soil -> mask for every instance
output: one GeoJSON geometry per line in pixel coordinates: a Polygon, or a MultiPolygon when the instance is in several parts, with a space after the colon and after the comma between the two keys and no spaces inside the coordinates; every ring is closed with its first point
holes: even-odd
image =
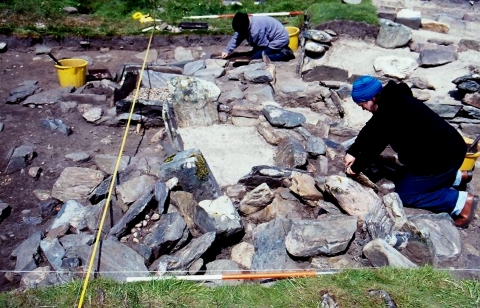
{"type": "MultiPolygon", "coordinates": [[[[91,161],[79,164],[65,159],[66,154],[79,151],[116,155],[123,136],[124,127],[96,126],[86,122],[78,112],[62,113],[56,104],[45,105],[41,108],[29,108],[22,105],[1,104],[0,121],[5,126],[0,133],[0,200],[9,204],[12,208],[11,214],[0,222],[0,291],[10,290],[18,286],[17,281],[11,282],[6,279],[4,274],[15,268],[15,259],[10,256],[13,250],[30,235],[39,230],[45,230],[55,213],[55,209],[48,211],[43,210],[33,192],[36,189],[50,190],[64,168],[70,166],[95,167],[91,161]],[[4,173],[11,151],[22,144],[33,146],[37,156],[25,170],[9,174],[4,173]],[[51,132],[42,128],[39,121],[46,118],[61,118],[63,122],[72,127],[73,133],[69,136],[51,132]],[[38,178],[33,178],[27,174],[30,167],[39,167],[43,170],[38,178]],[[28,217],[42,217],[41,223],[35,225],[28,217]],[[108,137],[112,140],[112,144],[103,144],[102,139],[108,137]]],[[[135,57],[137,53],[146,49],[147,38],[116,38],[97,40],[90,40],[90,50],[79,47],[80,38],[72,38],[59,42],[50,38],[36,39],[24,39],[13,37],[0,37],[0,41],[8,42],[9,49],[6,53],[0,54],[0,100],[8,97],[10,91],[26,80],[37,80],[39,88],[47,90],[59,87],[53,60],[46,55],[35,56],[35,44],[41,43],[55,47],[52,53],[59,59],[82,55],[91,57],[95,62],[91,69],[108,69],[113,75],[121,69],[124,64],[136,63],[141,64],[142,60],[135,57]]],[[[180,38],[156,38],[152,46],[158,51],[159,57],[167,62],[174,62],[174,49],[179,46],[202,47],[202,52],[220,53],[228,38],[219,36],[211,37],[188,36],[180,38]]],[[[157,130],[149,129],[142,134],[136,134],[133,127],[129,133],[124,155],[134,156],[142,145],[148,144],[157,130]]],[[[347,35],[349,27],[351,35],[362,38],[374,34],[377,29],[362,24],[336,22],[334,30],[347,35]]],[[[471,227],[461,233],[464,247],[480,247],[480,240],[476,234],[480,224],[476,219],[471,227]]],[[[466,252],[453,264],[445,264],[445,267],[468,268],[472,264],[480,264],[476,257],[466,252]]],[[[476,178],[480,178],[475,170],[476,178]]]]}

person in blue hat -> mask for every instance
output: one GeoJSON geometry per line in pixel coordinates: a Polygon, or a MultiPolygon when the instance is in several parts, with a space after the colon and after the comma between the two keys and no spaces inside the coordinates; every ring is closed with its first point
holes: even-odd
{"type": "Polygon", "coordinates": [[[246,13],[238,12],[234,15],[232,22],[232,27],[235,32],[222,53],[222,58],[228,58],[237,47],[245,40],[254,48],[248,53],[251,59],[262,59],[262,53],[268,56],[271,61],[288,61],[295,58],[293,51],[289,47],[289,35],[285,27],[275,18],[268,16],[249,16],[246,13]]]}
{"type": "Polygon", "coordinates": [[[478,196],[456,189],[470,181],[472,177],[472,171],[459,171],[468,150],[464,140],[457,130],[422,102],[414,97],[411,90],[407,84],[389,81],[384,87],[379,80],[371,76],[362,76],[353,83],[352,98],[361,108],[372,113],[372,117],[361,130],[344,157],[345,170],[348,175],[355,175],[363,171],[376,160],[388,145],[397,153],[398,159],[407,171],[399,178],[394,180],[396,191],[405,205],[429,210],[436,213],[445,212],[451,215],[456,226],[464,228],[468,226],[473,218],[475,209],[478,203],[478,196]]]}

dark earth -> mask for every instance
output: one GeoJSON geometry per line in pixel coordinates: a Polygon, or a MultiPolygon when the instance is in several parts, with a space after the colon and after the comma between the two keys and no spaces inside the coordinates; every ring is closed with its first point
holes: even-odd
{"type": "MultiPolygon", "coordinates": [[[[0,199],[12,207],[11,213],[6,217],[0,218],[0,291],[7,291],[18,287],[18,281],[9,282],[4,275],[15,268],[15,259],[11,257],[12,250],[33,233],[39,230],[45,230],[55,215],[55,207],[50,211],[42,210],[39,201],[32,192],[35,189],[51,190],[54,183],[65,168],[70,166],[95,167],[93,162],[75,163],[65,158],[66,154],[79,151],[94,153],[117,154],[123,137],[124,127],[97,126],[86,122],[79,112],[62,113],[56,104],[45,105],[41,108],[31,108],[18,104],[2,104],[0,108],[0,122],[5,125],[0,134],[0,199]],[[8,174],[4,172],[12,150],[24,144],[33,146],[36,154],[30,166],[19,172],[8,174]],[[74,131],[68,136],[51,132],[41,127],[40,121],[45,118],[59,118],[74,131]],[[28,175],[29,167],[41,167],[41,176],[34,178],[28,175]],[[36,225],[29,221],[29,217],[42,217],[42,222],[36,225]],[[101,143],[101,139],[110,136],[114,143],[108,145],[101,143]]],[[[121,69],[124,64],[136,63],[141,64],[142,60],[135,57],[137,53],[146,50],[149,37],[121,37],[105,39],[90,40],[90,49],[81,48],[79,43],[83,38],[71,38],[60,41],[50,38],[24,38],[0,36],[0,41],[7,42],[9,51],[0,54],[0,102],[7,98],[10,91],[26,80],[37,80],[39,88],[47,90],[59,87],[58,79],[53,61],[46,55],[35,55],[36,44],[44,44],[53,48],[52,53],[59,59],[83,55],[91,57],[95,62],[91,69],[108,69],[113,75],[121,69]]],[[[199,36],[194,34],[174,37],[156,35],[151,46],[158,51],[159,58],[168,63],[174,61],[174,51],[176,47],[181,46],[197,49],[201,47],[203,52],[220,53],[229,37],[225,36],[199,36]]],[[[441,268],[477,268],[480,262],[478,257],[468,253],[469,249],[480,247],[480,240],[478,236],[479,223],[476,219],[469,228],[460,232],[463,243],[463,253],[453,264],[441,264],[441,268]]],[[[337,21],[321,27],[331,29],[342,35],[347,35],[358,38],[371,38],[376,36],[378,28],[358,23],[337,21]]],[[[159,129],[147,129],[144,134],[135,134],[133,126],[129,133],[124,155],[134,156],[141,145],[150,143],[151,138],[159,129]]],[[[475,170],[474,181],[468,186],[471,191],[480,191],[480,180],[479,171],[475,170]]],[[[475,271],[454,271],[461,277],[471,277],[476,275],[475,271]]],[[[106,93],[110,96],[114,93],[106,93]]]]}

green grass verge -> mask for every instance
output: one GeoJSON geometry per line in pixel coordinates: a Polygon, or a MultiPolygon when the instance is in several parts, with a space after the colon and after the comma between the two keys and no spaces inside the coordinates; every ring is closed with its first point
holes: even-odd
{"type": "Polygon", "coordinates": [[[333,0],[324,0],[310,6],[307,10],[309,15],[311,15],[311,19],[310,21],[312,25],[318,25],[325,22],[335,20],[346,20],[362,22],[374,25],[379,25],[379,21],[376,15],[376,8],[372,4],[370,0],[367,1],[363,0],[361,4],[356,5],[352,5],[341,3],[341,1],[333,0]]]}
{"type": "MultiPolygon", "coordinates": [[[[103,279],[94,280],[89,283],[82,307],[240,307],[297,307],[319,307],[321,295],[326,292],[334,296],[340,307],[385,307],[382,298],[368,294],[373,288],[387,291],[399,307],[410,307],[414,308],[429,307],[478,307],[480,300],[479,282],[475,280],[455,280],[447,272],[435,270],[429,266],[416,269],[397,269],[384,267],[379,269],[346,270],[341,273],[310,278],[281,280],[268,287],[255,283],[248,283],[237,286],[208,287],[193,282],[170,280],[135,283],[117,283],[103,279]]],[[[0,307],[10,308],[17,307],[77,307],[81,286],[81,281],[55,287],[31,289],[0,294],[0,307]]]]}
{"type": "MultiPolygon", "coordinates": [[[[196,15],[209,15],[230,14],[240,11],[251,13],[286,12],[295,11],[307,11],[311,18],[311,26],[314,27],[323,22],[337,19],[358,21],[373,24],[378,24],[375,8],[369,0],[364,0],[360,5],[352,5],[344,4],[339,0],[307,0],[303,1],[291,0],[267,0],[259,5],[255,5],[253,0],[243,0],[241,6],[223,6],[219,0],[160,0],[156,1],[142,0],[86,0],[82,1],[66,0],[0,0],[0,34],[28,36],[41,36],[50,35],[60,38],[68,36],[99,37],[117,35],[149,35],[140,31],[149,26],[132,19],[132,14],[138,11],[165,21],[171,25],[177,25],[182,21],[207,22],[215,34],[232,34],[231,19],[203,19],[189,20],[185,17],[196,15]],[[62,8],[67,6],[77,7],[82,14],[76,15],[66,15],[62,8]]],[[[303,16],[277,18],[288,25],[299,26],[303,23],[303,16]]],[[[167,33],[161,31],[162,36],[167,33]]]]}

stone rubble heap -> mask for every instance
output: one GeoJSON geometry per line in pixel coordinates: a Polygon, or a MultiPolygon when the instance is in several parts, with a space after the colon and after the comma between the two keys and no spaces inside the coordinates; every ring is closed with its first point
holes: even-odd
{"type": "MultiPolygon", "coordinates": [[[[172,104],[179,127],[214,125],[218,123],[255,126],[267,142],[278,147],[274,166],[256,166],[234,185],[220,187],[200,150],[192,149],[171,153],[163,145],[134,157],[122,157],[120,169],[102,233],[102,252],[96,268],[100,275],[123,281],[128,277],[176,274],[198,275],[225,272],[256,271],[315,268],[319,270],[379,266],[415,267],[426,264],[437,266],[456,259],[461,253],[460,233],[447,214],[406,214],[391,182],[383,181],[377,192],[344,176],[341,158],[358,131],[345,125],[345,109],[350,93],[350,81],[355,78],[342,68],[315,65],[316,58],[306,58],[302,74],[304,80],[277,80],[275,69],[287,64],[275,64],[273,68],[263,61],[232,69],[226,60],[205,58],[183,63],[180,75],[176,65],[162,65],[145,72],[142,85],[145,89],[136,106],[134,120],[147,127],[165,126],[163,114],[165,100],[172,104]],[[307,107],[321,114],[321,119],[314,124],[308,123],[304,114],[283,108],[288,105],[307,107]],[[162,95],[159,101],[152,94],[162,95]]],[[[65,168],[50,191],[36,191],[44,217],[54,217],[53,222],[45,231],[35,233],[17,247],[11,255],[16,258],[16,267],[7,277],[21,276],[21,285],[27,287],[63,283],[82,276],[87,266],[105,204],[117,156],[98,154],[91,158],[87,152],[68,153],[70,159],[77,162],[93,159],[98,169],[75,167],[65,168]]],[[[62,111],[78,110],[89,124],[124,125],[132,102],[128,88],[138,77],[138,69],[133,68],[120,85],[110,80],[93,81],[80,88],[65,88],[37,92],[37,81],[27,81],[11,92],[5,103],[34,107],[55,103],[62,111]],[[100,87],[109,94],[94,94],[100,87]]],[[[426,46],[410,42],[409,28],[383,19],[376,44],[388,48],[407,46],[419,53],[419,63],[386,58],[374,62],[384,81],[390,78],[404,80],[421,89],[433,89],[426,80],[407,78],[419,66],[436,66],[455,61],[457,48],[434,43],[426,46]]],[[[14,150],[7,168],[10,174],[26,168],[35,157],[34,149],[23,146],[14,150]]],[[[438,103],[428,103],[446,118],[452,119],[463,110],[472,120],[480,118],[477,107],[459,104],[454,111],[438,103]]],[[[70,134],[61,119],[43,119],[45,128],[70,134]]],[[[457,81],[461,88],[475,89],[476,74],[457,81]]],[[[332,32],[319,31],[308,38],[320,37],[334,43],[332,32]]],[[[9,204],[0,202],[1,215],[9,210],[9,204]]]]}

